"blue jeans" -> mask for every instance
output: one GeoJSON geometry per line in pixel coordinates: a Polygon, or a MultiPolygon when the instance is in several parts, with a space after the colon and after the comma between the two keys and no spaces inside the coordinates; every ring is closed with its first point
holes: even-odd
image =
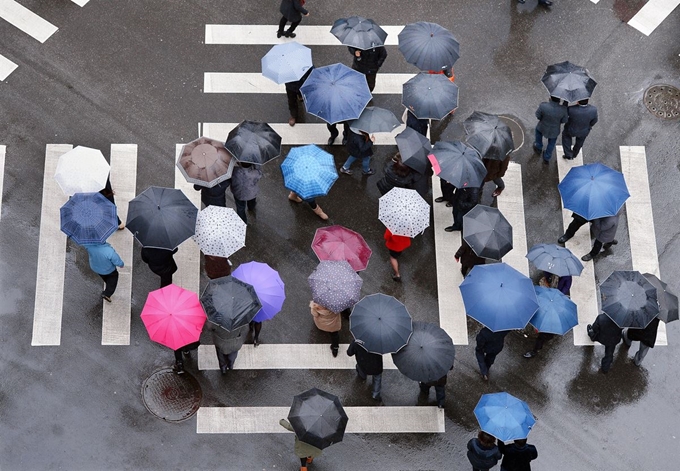
{"type": "MultiPolygon", "coordinates": [[[[543,160],[549,161],[552,157],[553,152],[556,146],[556,142],[557,138],[548,138],[548,144],[545,149],[543,153],[543,160]]],[[[535,145],[538,150],[543,150],[543,135],[537,128],[535,131],[535,145]]]]}
{"type": "MultiPolygon", "coordinates": [[[[370,171],[370,156],[369,156],[362,158],[362,168],[364,172],[366,172],[370,171]]],[[[355,157],[350,155],[346,161],[343,165],[343,168],[348,169],[350,168],[353,163],[357,160],[357,157],[355,157]]]]}

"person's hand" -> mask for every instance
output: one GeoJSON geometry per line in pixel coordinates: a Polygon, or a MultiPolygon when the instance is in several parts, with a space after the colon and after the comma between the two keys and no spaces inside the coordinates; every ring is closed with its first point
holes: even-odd
{"type": "Polygon", "coordinates": [[[309,13],[302,15],[306,17],[309,16],[309,13]]]}
{"type": "Polygon", "coordinates": [[[460,261],[459,257],[454,257],[457,263],[458,262],[460,261]]]}
{"type": "Polygon", "coordinates": [[[356,57],[360,57],[361,56],[361,52],[360,50],[356,50],[354,54],[355,54],[356,57]]]}
{"type": "Polygon", "coordinates": [[[375,142],[375,137],[376,136],[372,135],[371,134],[370,139],[372,142],[375,142]]]}

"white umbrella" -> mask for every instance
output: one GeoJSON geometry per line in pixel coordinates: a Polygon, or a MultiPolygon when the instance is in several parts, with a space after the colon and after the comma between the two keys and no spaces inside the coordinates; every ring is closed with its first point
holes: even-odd
{"type": "Polygon", "coordinates": [[[245,246],[246,230],[246,225],[232,208],[221,207],[217,206],[209,206],[199,212],[196,221],[196,230],[193,238],[204,254],[209,255],[223,257],[228,257],[245,246]]]}
{"type": "Polygon", "coordinates": [[[54,177],[62,190],[67,196],[72,196],[76,193],[91,193],[98,192],[105,187],[110,171],[110,167],[100,150],[82,146],[78,146],[61,156],[58,161],[54,177]]]}
{"type": "Polygon", "coordinates": [[[430,224],[430,206],[415,190],[395,187],[379,199],[379,220],[395,235],[410,237],[414,237],[424,231],[430,224]]]}

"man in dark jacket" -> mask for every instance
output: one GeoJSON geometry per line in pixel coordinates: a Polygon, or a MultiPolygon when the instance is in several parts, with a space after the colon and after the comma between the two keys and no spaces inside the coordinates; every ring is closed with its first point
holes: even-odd
{"type": "Polygon", "coordinates": [[[555,147],[557,138],[560,133],[561,124],[567,122],[568,118],[568,114],[566,106],[561,105],[559,98],[551,96],[551,101],[541,103],[535,113],[536,117],[539,121],[535,130],[535,142],[533,146],[534,151],[539,154],[543,152],[543,161],[547,165],[552,157],[553,151],[555,147]],[[549,141],[544,152],[543,150],[543,140],[544,136],[549,141]]]}
{"type": "Polygon", "coordinates": [[[297,81],[285,83],[286,95],[287,93],[288,108],[290,113],[290,117],[288,122],[290,126],[294,126],[301,117],[299,106],[299,102],[303,100],[300,91],[301,87],[309,76],[314,67],[312,65],[303,76],[297,81]]]}
{"type": "Polygon", "coordinates": [[[453,225],[444,228],[445,232],[462,231],[463,227],[463,218],[472,208],[478,204],[480,193],[480,188],[464,187],[466,188],[456,188],[455,191],[452,203],[453,225]]]}
{"type": "Polygon", "coordinates": [[[356,355],[356,368],[357,374],[362,380],[366,380],[367,375],[371,375],[373,388],[372,393],[372,398],[377,401],[381,401],[381,384],[383,368],[383,360],[382,355],[368,352],[363,346],[360,341],[354,340],[349,346],[347,352],[348,357],[356,355]]]}
{"type": "Polygon", "coordinates": [[[488,380],[489,370],[493,364],[497,355],[501,352],[504,346],[504,340],[509,331],[504,331],[494,332],[484,326],[477,335],[475,353],[477,359],[481,374],[484,380],[488,380]]]}
{"type": "Polygon", "coordinates": [[[640,343],[639,348],[634,357],[634,364],[639,367],[650,348],[653,348],[655,344],[659,322],[659,318],[655,317],[644,329],[624,329],[622,335],[623,340],[626,346],[630,347],[633,341],[639,341],[640,343]]]}
{"type": "Polygon", "coordinates": [[[298,0],[282,0],[280,7],[280,11],[283,15],[280,21],[277,33],[277,38],[281,38],[283,36],[291,38],[296,38],[294,31],[301,21],[303,16],[309,16],[309,13],[303,6],[304,1],[298,0]],[[288,21],[290,21],[291,25],[287,31],[283,31],[288,21]]]}
{"type": "Polygon", "coordinates": [[[353,69],[362,73],[366,76],[367,83],[370,91],[373,92],[375,86],[376,76],[377,72],[384,62],[387,56],[387,51],[385,47],[380,46],[371,49],[363,50],[352,47],[348,47],[349,51],[353,57],[353,62],[352,67],[353,69]]]}
{"type": "Polygon", "coordinates": [[[234,199],[237,213],[247,225],[247,217],[246,208],[251,211],[255,211],[257,201],[256,198],[259,192],[259,188],[258,184],[263,175],[260,166],[245,162],[235,165],[231,180],[231,189],[234,199]]]}
{"type": "Polygon", "coordinates": [[[194,189],[201,192],[201,200],[204,206],[214,205],[215,206],[226,207],[226,195],[225,193],[231,182],[230,178],[212,187],[207,187],[199,185],[194,185],[194,189]]]}
{"type": "Polygon", "coordinates": [[[454,255],[456,262],[461,262],[461,272],[464,278],[471,271],[474,266],[479,265],[485,264],[486,259],[478,256],[467,243],[464,239],[461,246],[454,255]]]}
{"type": "Polygon", "coordinates": [[[604,313],[598,315],[594,323],[587,326],[587,331],[588,335],[593,342],[597,341],[605,346],[605,354],[601,362],[601,370],[605,375],[610,370],[616,345],[621,341],[622,335],[622,329],[604,313]]]}
{"type": "Polygon", "coordinates": [[[565,232],[558,240],[558,243],[563,244],[574,236],[578,229],[590,221],[586,219],[580,215],[576,213],[572,213],[572,220],[565,232]]]}
{"type": "Polygon", "coordinates": [[[592,232],[595,239],[593,246],[590,252],[581,257],[581,261],[589,261],[599,254],[602,249],[607,250],[613,245],[619,244],[615,237],[619,220],[619,215],[618,215],[595,219],[592,222],[592,232]]]}
{"type": "Polygon", "coordinates": [[[531,471],[531,467],[530,462],[538,457],[537,448],[533,445],[527,444],[527,440],[525,438],[520,440],[515,440],[513,444],[505,445],[502,441],[498,440],[498,447],[503,456],[503,460],[501,464],[501,471],[531,471]]]}
{"type": "Polygon", "coordinates": [[[203,328],[203,332],[210,334],[214,344],[220,369],[222,374],[226,374],[228,370],[233,370],[234,363],[248,333],[248,326],[245,325],[232,331],[228,331],[220,326],[209,321],[206,321],[203,328]]]}
{"type": "MultiPolygon", "coordinates": [[[[421,394],[425,395],[429,395],[429,391],[431,387],[435,387],[436,401],[437,399],[438,408],[443,409],[445,408],[446,386],[448,373],[438,379],[425,383],[419,381],[419,386],[421,394]]],[[[452,370],[453,366],[449,369],[452,370]]]]}
{"type": "Polygon", "coordinates": [[[579,153],[587,136],[592,128],[598,121],[597,107],[588,104],[588,99],[578,101],[577,105],[568,107],[568,120],[564,127],[562,135],[562,144],[564,152],[564,158],[570,160],[575,158],[579,153]],[[572,138],[576,139],[572,149],[572,138]]]}
{"type": "Polygon", "coordinates": [[[427,136],[427,134],[429,123],[429,119],[420,119],[415,116],[410,110],[407,110],[406,113],[407,114],[406,119],[406,126],[411,128],[424,136],[427,136]]]}
{"type": "Polygon", "coordinates": [[[351,175],[353,171],[349,168],[356,159],[362,159],[362,171],[363,175],[371,175],[376,172],[370,167],[370,158],[373,154],[373,144],[375,140],[374,136],[370,136],[366,133],[362,131],[357,131],[357,132],[350,130],[347,141],[347,149],[349,156],[345,162],[340,168],[340,172],[344,174],[351,175]]]}
{"type": "Polygon", "coordinates": [[[173,250],[147,247],[143,247],[141,251],[142,260],[147,263],[151,271],[160,277],[160,287],[162,288],[172,283],[172,276],[178,269],[173,256],[178,251],[177,247],[173,250]]]}

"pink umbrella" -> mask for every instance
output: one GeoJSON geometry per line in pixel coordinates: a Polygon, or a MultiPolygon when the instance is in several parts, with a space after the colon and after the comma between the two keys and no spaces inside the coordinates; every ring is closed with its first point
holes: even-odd
{"type": "Polygon", "coordinates": [[[312,248],[320,261],[329,260],[333,261],[346,260],[352,267],[356,271],[362,271],[366,268],[372,252],[363,237],[358,233],[339,225],[334,225],[317,229],[312,244],[312,248]]]}
{"type": "Polygon", "coordinates": [[[141,314],[142,320],[149,334],[151,340],[175,350],[194,342],[198,341],[204,324],[206,320],[206,315],[199,301],[197,294],[172,284],[163,288],[150,292],[141,314]]]}

